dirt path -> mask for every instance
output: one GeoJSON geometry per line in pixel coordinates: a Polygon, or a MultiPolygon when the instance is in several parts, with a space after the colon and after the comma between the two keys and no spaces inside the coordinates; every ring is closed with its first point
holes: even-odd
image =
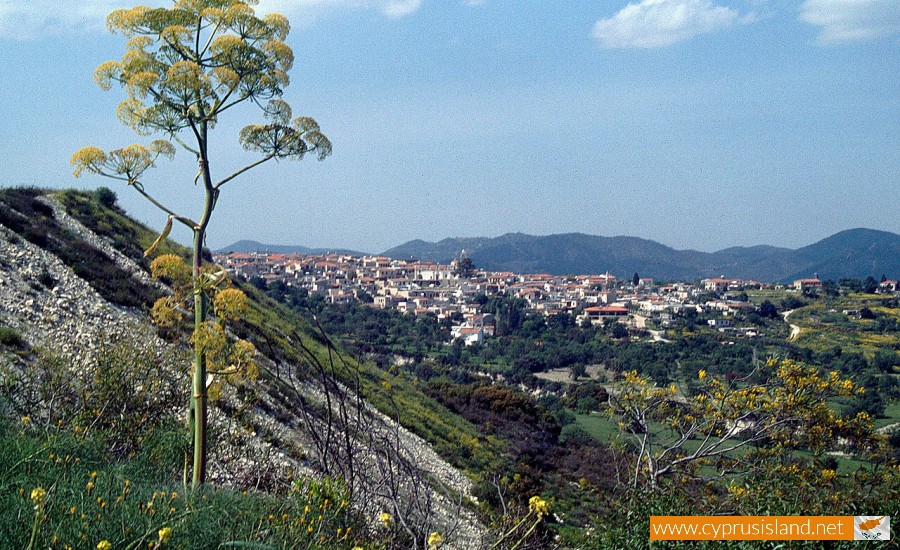
{"type": "MultiPolygon", "coordinates": [[[[790,324],[791,330],[790,337],[789,335],[788,341],[793,341],[798,337],[801,332],[801,328],[797,325],[793,324],[790,324]]],[[[788,310],[790,311],[781,312],[785,322],[788,322],[788,316],[796,310],[788,310]]]]}

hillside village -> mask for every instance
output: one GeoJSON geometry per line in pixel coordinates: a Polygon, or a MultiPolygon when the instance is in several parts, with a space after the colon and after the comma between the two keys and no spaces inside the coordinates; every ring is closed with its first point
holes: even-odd
{"type": "MultiPolygon", "coordinates": [[[[612,274],[562,276],[545,274],[523,274],[477,270],[465,255],[445,265],[427,261],[409,261],[380,256],[278,254],[262,252],[230,252],[216,255],[215,260],[234,276],[269,284],[276,281],[322,295],[328,303],[336,304],[357,301],[414,315],[434,315],[440,320],[449,318],[453,321],[452,338],[462,338],[467,345],[481,344],[494,334],[494,316],[482,312],[475,297],[502,294],[524,300],[527,310],[548,316],[561,313],[572,314],[579,323],[601,324],[616,321],[635,331],[647,329],[649,320],[657,327],[667,327],[674,316],[689,309],[709,314],[708,325],[720,331],[750,337],[759,336],[758,326],[735,326],[735,320],[759,309],[741,294],[744,289],[786,288],[801,293],[821,290],[823,282],[816,276],[798,279],[787,285],[721,277],[704,279],[698,283],[678,282],[659,285],[650,278],[620,280],[612,274]]],[[[882,281],[879,291],[897,292],[898,281],[882,281]]]]}

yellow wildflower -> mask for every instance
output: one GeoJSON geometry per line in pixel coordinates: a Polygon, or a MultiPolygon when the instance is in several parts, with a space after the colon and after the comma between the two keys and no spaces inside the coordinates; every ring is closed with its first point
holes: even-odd
{"type": "Polygon", "coordinates": [[[529,509],[534,512],[540,517],[548,516],[549,510],[549,504],[538,496],[534,496],[529,499],[529,509]]]}
{"type": "Polygon", "coordinates": [[[112,548],[112,544],[107,540],[102,540],[96,545],[97,550],[111,550],[112,548]]]}
{"type": "Polygon", "coordinates": [[[160,543],[164,543],[168,541],[172,534],[172,529],[169,527],[164,527],[158,531],[158,538],[160,543]]]}
{"type": "Polygon", "coordinates": [[[248,300],[246,295],[240,290],[231,288],[222,290],[217,293],[214,298],[214,305],[217,316],[223,319],[230,320],[237,320],[242,318],[246,313],[248,309],[248,300]]]}
{"type": "Polygon", "coordinates": [[[705,370],[700,370],[698,373],[698,377],[701,381],[702,380],[706,377],[707,373],[707,371],[705,370]]]}
{"type": "Polygon", "coordinates": [[[427,544],[429,548],[437,548],[443,543],[444,539],[442,535],[437,532],[432,532],[429,536],[427,540],[427,544]]]}
{"type": "Polygon", "coordinates": [[[46,498],[46,491],[41,487],[37,487],[31,491],[30,496],[32,501],[36,507],[41,505],[45,502],[46,498]]]}
{"type": "Polygon", "coordinates": [[[386,527],[388,527],[391,523],[393,519],[391,515],[389,513],[385,512],[381,512],[380,516],[379,517],[379,521],[386,527]]]}

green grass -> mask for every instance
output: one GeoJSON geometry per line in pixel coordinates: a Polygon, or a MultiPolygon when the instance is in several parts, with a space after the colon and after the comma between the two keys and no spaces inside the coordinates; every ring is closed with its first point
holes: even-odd
{"type": "MultiPolygon", "coordinates": [[[[98,202],[94,193],[71,190],[64,190],[53,194],[65,207],[68,213],[93,232],[112,241],[116,249],[145,268],[149,268],[150,260],[144,257],[143,253],[157,238],[159,230],[155,230],[134,221],[122,210],[116,206],[110,207],[103,206],[98,202]]],[[[190,249],[167,239],[159,248],[157,254],[175,254],[186,258],[190,258],[190,249]]],[[[160,212],[160,223],[164,225],[165,215],[160,212]]]]}
{"type": "Polygon", "coordinates": [[[895,400],[887,403],[885,409],[883,417],[876,418],[874,422],[876,429],[892,424],[900,422],[900,401],[895,400]]]}
{"type": "Polygon", "coordinates": [[[0,425],[0,548],[96,548],[99,541],[108,540],[114,548],[148,548],[148,542],[158,542],[160,529],[171,528],[171,537],[163,547],[194,549],[218,548],[225,543],[239,541],[258,544],[253,548],[349,548],[363,535],[358,519],[346,508],[346,495],[339,484],[328,482],[306,484],[287,494],[273,495],[210,489],[192,493],[180,485],[162,481],[154,467],[138,458],[118,463],[107,461],[100,442],[60,431],[48,433],[34,430],[24,423],[14,428],[4,421],[0,425]],[[45,500],[37,505],[31,495],[39,488],[46,492],[45,500]]]}
{"type": "Polygon", "coordinates": [[[575,417],[576,424],[597,441],[604,443],[608,443],[617,437],[621,433],[615,421],[607,415],[600,413],[596,414],[576,414],[575,417]]]}
{"type": "Polygon", "coordinates": [[[785,290],[759,289],[761,290],[748,290],[746,291],[751,303],[758,305],[767,300],[777,306],[780,306],[782,300],[790,295],[797,295],[789,293],[785,290]]]}

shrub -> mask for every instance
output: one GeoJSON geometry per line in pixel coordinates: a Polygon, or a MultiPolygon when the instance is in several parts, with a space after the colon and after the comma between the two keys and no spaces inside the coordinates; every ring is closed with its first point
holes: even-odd
{"type": "Polygon", "coordinates": [[[117,202],[117,196],[115,192],[106,187],[98,187],[93,193],[93,198],[101,205],[108,208],[113,208],[117,202]]]}
{"type": "Polygon", "coordinates": [[[23,342],[22,336],[12,328],[6,326],[0,325],[0,344],[10,347],[20,347],[23,342]]]}
{"type": "Polygon", "coordinates": [[[38,278],[38,282],[44,287],[48,289],[52,289],[57,285],[57,281],[49,272],[45,271],[40,274],[38,278]]]}
{"type": "MultiPolygon", "coordinates": [[[[92,362],[75,368],[70,360],[47,354],[40,354],[38,360],[17,365],[0,365],[0,399],[5,401],[17,417],[28,417],[36,424],[51,426],[63,423],[75,430],[89,430],[102,434],[112,455],[122,457],[131,456],[159,429],[172,425],[174,413],[187,402],[187,392],[177,357],[154,349],[151,345],[137,342],[105,343],[101,336],[99,353],[92,362]]],[[[141,328],[133,327],[132,331],[138,335],[141,328]]]]}

